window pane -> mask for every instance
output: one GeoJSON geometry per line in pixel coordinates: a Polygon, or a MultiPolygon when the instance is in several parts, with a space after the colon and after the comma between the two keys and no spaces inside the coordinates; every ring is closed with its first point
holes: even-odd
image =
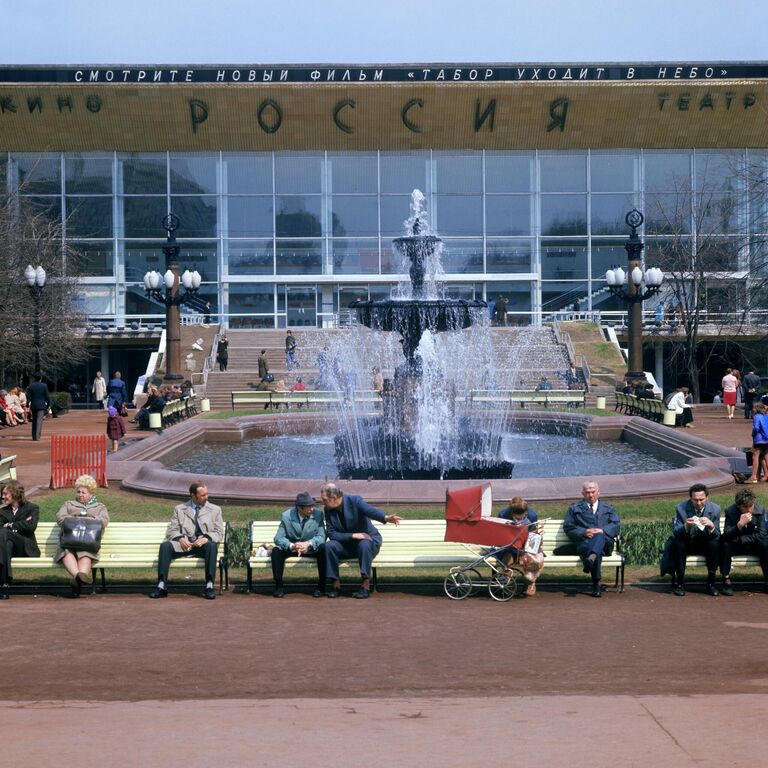
{"type": "Polygon", "coordinates": [[[487,195],[486,200],[486,235],[532,235],[532,197],[528,195],[487,195]]]}
{"type": "Polygon", "coordinates": [[[541,192],[586,192],[586,154],[578,155],[560,154],[556,155],[540,155],[540,162],[541,192]]]}
{"type": "Polygon", "coordinates": [[[405,234],[405,221],[410,217],[410,195],[388,195],[381,197],[380,205],[381,207],[381,232],[384,237],[397,237],[405,234]]]}
{"type": "MultiPolygon", "coordinates": [[[[423,192],[427,193],[427,173],[428,155],[417,153],[403,155],[383,152],[380,156],[381,193],[407,193],[409,196],[414,189],[419,189],[423,192]]],[[[406,205],[403,219],[407,218],[409,209],[406,205]]]]}
{"type": "Polygon", "coordinates": [[[207,197],[181,196],[172,196],[171,201],[171,210],[178,216],[180,223],[176,234],[186,237],[214,237],[218,235],[217,222],[217,197],[212,195],[207,197]]]}
{"type": "Polygon", "coordinates": [[[482,192],[482,154],[478,152],[470,154],[447,154],[435,153],[433,157],[435,172],[436,191],[444,194],[451,193],[478,194],[482,192]]]}
{"type": "Polygon", "coordinates": [[[678,272],[687,272],[691,267],[692,261],[691,248],[692,244],[689,238],[677,237],[673,238],[645,238],[645,264],[652,266],[657,266],[664,270],[670,270],[678,272]]]}
{"type": "Polygon", "coordinates": [[[633,195],[611,194],[594,194],[591,198],[592,233],[614,235],[630,231],[625,221],[626,214],[637,206],[638,202],[633,195]]]}
{"type": "Polygon", "coordinates": [[[113,199],[109,197],[67,197],[67,236],[74,237],[94,238],[99,237],[111,237],[113,233],[113,209],[112,205],[113,199]]]}
{"type": "Polygon", "coordinates": [[[223,155],[223,188],[226,194],[271,194],[273,190],[272,179],[272,156],[270,152],[265,154],[223,155]]]}
{"type": "Polygon", "coordinates": [[[317,321],[316,316],[316,307],[317,299],[315,286],[307,287],[294,287],[288,286],[286,289],[287,306],[286,317],[288,327],[305,326],[316,326],[317,321]]]}
{"type": "Polygon", "coordinates": [[[322,240],[299,241],[293,240],[279,241],[278,239],[276,253],[277,274],[322,274],[322,240]]]}
{"type": "Polygon", "coordinates": [[[154,270],[164,274],[165,268],[165,257],[162,250],[162,243],[138,243],[129,241],[121,244],[118,252],[119,260],[124,276],[124,280],[128,283],[143,283],[143,279],[146,272],[154,270]]]}
{"type": "Polygon", "coordinates": [[[571,242],[543,241],[541,247],[542,279],[569,280],[586,278],[588,273],[587,266],[587,251],[586,244],[581,242],[571,242]]]}
{"type": "Polygon", "coordinates": [[[739,197],[734,193],[713,194],[706,191],[699,194],[697,202],[697,215],[700,221],[697,228],[700,235],[713,235],[743,232],[742,219],[743,211],[739,210],[738,205],[739,197]]]}
{"type": "Polygon", "coordinates": [[[290,196],[284,195],[276,198],[277,213],[276,218],[276,233],[278,237],[316,237],[322,235],[321,214],[321,205],[322,201],[320,196],[290,196]]]}
{"type": "Polygon", "coordinates": [[[112,157],[87,157],[75,155],[76,156],[65,156],[66,190],[68,194],[112,194],[112,157]]]}
{"type": "Polygon", "coordinates": [[[225,241],[225,247],[228,261],[229,275],[274,274],[273,253],[273,244],[271,240],[262,241],[225,241]]]}
{"type": "Polygon", "coordinates": [[[592,153],[590,160],[591,192],[631,192],[639,188],[639,156],[632,154],[612,154],[592,153]]]}
{"type": "Polygon", "coordinates": [[[504,192],[529,192],[533,190],[534,168],[534,155],[525,153],[508,153],[486,152],[485,173],[485,189],[487,193],[504,192]]]}
{"type": "Polygon", "coordinates": [[[376,236],[378,232],[378,200],[376,196],[356,196],[334,195],[331,199],[332,213],[332,232],[334,236],[376,236]]]}
{"type": "Polygon", "coordinates": [[[376,193],[378,185],[378,166],[376,154],[360,153],[347,155],[329,155],[328,159],[331,182],[331,189],[334,194],[343,193],[376,193]]]}
{"type": "Polygon", "coordinates": [[[322,159],[321,155],[277,154],[275,158],[275,191],[279,194],[286,194],[318,193],[322,191],[321,177],[322,159]]]}
{"type": "Polygon", "coordinates": [[[77,310],[81,311],[90,316],[114,314],[115,310],[115,300],[114,288],[88,285],[81,288],[78,292],[77,296],[73,298],[73,302],[77,310]]]}
{"type": "Polygon", "coordinates": [[[432,217],[432,227],[442,235],[481,235],[483,230],[482,223],[482,196],[458,195],[437,195],[435,201],[437,215],[432,217]]]}
{"type": "Polygon", "coordinates": [[[247,283],[249,284],[230,285],[229,292],[229,312],[234,313],[262,314],[263,313],[274,314],[274,286],[256,283],[247,283]]]}
{"type": "Polygon", "coordinates": [[[673,192],[691,189],[690,176],[690,153],[662,153],[646,152],[644,156],[645,174],[645,189],[649,191],[673,192]]]}
{"type": "Polygon", "coordinates": [[[586,195],[541,195],[541,231],[543,235],[573,235],[586,234],[587,229],[586,214],[586,195]]]}
{"type": "Polygon", "coordinates": [[[542,311],[546,313],[560,310],[567,307],[570,308],[577,301],[583,300],[588,294],[588,285],[585,281],[581,282],[573,281],[570,282],[565,281],[561,282],[542,282],[542,311]]]}
{"type": "Polygon", "coordinates": [[[196,155],[172,155],[170,159],[170,181],[171,193],[182,194],[215,194],[217,190],[216,176],[217,160],[216,156],[196,155]]]}
{"type": "Polygon", "coordinates": [[[448,239],[444,241],[444,247],[441,257],[444,273],[474,273],[483,272],[483,244],[481,239],[473,240],[452,240],[448,239]]]}
{"type": "Polygon", "coordinates": [[[746,267],[746,253],[744,249],[745,242],[741,238],[713,237],[707,239],[699,250],[699,255],[702,270],[710,272],[736,271],[742,268],[742,261],[746,267]]]}
{"type": "Polygon", "coordinates": [[[18,181],[19,191],[23,194],[61,194],[61,171],[59,155],[36,155],[13,155],[18,173],[18,181]]]}
{"type": "MultiPolygon", "coordinates": [[[[620,265],[626,272],[627,264],[627,253],[624,247],[626,239],[620,240],[592,240],[591,273],[594,279],[604,281],[606,271],[620,265]]],[[[649,263],[648,266],[655,266],[649,263]]]]}
{"type": "Polygon", "coordinates": [[[528,240],[488,240],[487,245],[486,268],[489,273],[501,273],[505,272],[516,273],[526,273],[531,272],[531,262],[532,242],[528,240]]]}
{"type": "Polygon", "coordinates": [[[689,193],[653,194],[645,194],[645,227],[647,233],[691,233],[691,199],[689,193]]]}
{"type": "Polygon", "coordinates": [[[337,286],[337,291],[335,295],[335,311],[343,311],[349,309],[349,304],[357,300],[368,300],[368,291],[367,287],[349,286],[337,286]]]}
{"type": "Polygon", "coordinates": [[[733,191],[741,187],[744,174],[744,154],[739,152],[719,152],[697,151],[694,157],[694,165],[696,177],[696,191],[733,191]]]}
{"type": "Polygon", "coordinates": [[[165,197],[125,197],[120,199],[123,207],[124,225],[124,236],[141,238],[148,237],[157,237],[164,234],[162,222],[167,213],[167,202],[165,197]]]}
{"type": "Polygon", "coordinates": [[[486,301],[495,303],[502,296],[508,300],[508,310],[507,321],[508,325],[530,325],[531,295],[532,283],[525,281],[520,282],[495,282],[486,284],[486,301]]]}
{"type": "Polygon", "coordinates": [[[113,251],[111,243],[107,242],[101,243],[86,243],[74,242],[70,244],[77,251],[81,258],[80,265],[83,275],[88,276],[112,276],[114,272],[113,257],[113,251]]]}
{"type": "Polygon", "coordinates": [[[273,199],[271,195],[265,196],[234,197],[230,196],[226,198],[228,210],[228,233],[230,237],[271,237],[274,230],[273,207],[273,199]]]}
{"type": "Polygon", "coordinates": [[[166,167],[166,156],[162,154],[153,154],[151,155],[130,155],[118,157],[119,172],[122,177],[123,185],[123,193],[128,194],[166,194],[167,190],[166,167]]]}
{"type": "Polygon", "coordinates": [[[61,204],[61,196],[54,197],[20,197],[20,204],[22,211],[33,216],[42,216],[48,220],[55,223],[57,226],[61,224],[62,215],[61,204]]]}
{"type": "Polygon", "coordinates": [[[331,241],[331,250],[334,274],[351,274],[356,273],[377,274],[379,270],[378,239],[354,240],[335,240],[331,241]]]}
{"type": "Polygon", "coordinates": [[[219,278],[218,270],[217,247],[215,243],[186,243],[180,242],[179,262],[181,274],[186,269],[192,271],[197,270],[200,274],[204,283],[217,282],[219,278]]]}

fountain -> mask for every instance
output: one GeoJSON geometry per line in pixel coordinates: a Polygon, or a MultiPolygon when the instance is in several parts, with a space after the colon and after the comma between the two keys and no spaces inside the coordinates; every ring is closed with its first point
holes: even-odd
{"type": "Polygon", "coordinates": [[[337,466],[341,477],[357,479],[450,479],[510,477],[513,465],[501,457],[501,430],[463,413],[463,402],[457,395],[455,381],[446,375],[446,361],[441,353],[439,335],[482,325],[487,306],[484,301],[446,298],[440,260],[442,241],[430,231],[423,193],[414,189],[411,201],[411,215],[405,224],[407,235],[394,239],[393,245],[402,265],[408,267],[410,282],[403,283],[391,299],[358,300],[350,304],[361,324],[373,330],[399,334],[405,361],[395,369],[393,378],[385,380],[380,415],[360,414],[342,404],[340,419],[343,425],[335,440],[337,466]]]}

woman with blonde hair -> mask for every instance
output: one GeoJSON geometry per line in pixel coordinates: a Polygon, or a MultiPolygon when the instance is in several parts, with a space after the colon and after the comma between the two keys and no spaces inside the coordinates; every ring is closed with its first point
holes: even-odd
{"type": "MultiPolygon", "coordinates": [[[[94,478],[88,475],[82,475],[75,480],[76,499],[63,504],[57,514],[57,524],[61,527],[65,519],[70,518],[86,517],[98,519],[105,529],[109,523],[109,516],[106,506],[97,500],[94,494],[97,484],[94,478]]],[[[65,548],[60,545],[54,557],[54,562],[60,562],[70,575],[70,584],[73,598],[79,598],[83,584],[91,584],[93,580],[92,570],[94,563],[98,562],[98,549],[96,552],[81,550],[81,551],[65,548]]]]}

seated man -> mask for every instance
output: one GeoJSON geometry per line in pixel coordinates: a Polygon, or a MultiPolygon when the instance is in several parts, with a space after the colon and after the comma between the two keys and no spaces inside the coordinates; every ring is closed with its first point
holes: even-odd
{"type": "Polygon", "coordinates": [[[325,531],[322,512],[314,507],[315,499],[306,491],[296,495],[295,505],[282,513],[279,526],[274,538],[275,547],[271,550],[271,562],[275,586],[274,597],[279,598],[284,596],[283,576],[286,558],[307,556],[316,559],[318,574],[318,584],[313,594],[314,597],[321,597],[325,592],[326,557],[325,548],[325,531]]]}
{"type": "Polygon", "coordinates": [[[203,595],[206,599],[215,600],[214,585],[217,560],[217,544],[224,539],[224,526],[221,509],[208,501],[208,490],[204,483],[195,480],[189,487],[190,498],[187,502],[176,506],[166,532],[166,540],[160,545],[158,559],[158,583],[156,589],[149,596],[154,599],[168,597],[167,581],[170,564],[173,559],[190,556],[204,558],[206,584],[203,595]]]}
{"type": "Polygon", "coordinates": [[[615,509],[610,505],[599,500],[599,488],[597,483],[591,480],[585,482],[582,487],[582,500],[569,506],[563,525],[564,531],[570,540],[576,543],[577,552],[584,562],[584,572],[590,574],[592,579],[592,597],[600,598],[602,594],[601,577],[602,556],[612,554],[615,540],[620,532],[620,521],[615,509]]]}
{"type": "Polygon", "coordinates": [[[723,581],[722,594],[728,596],[733,594],[730,573],[733,555],[753,555],[759,558],[764,581],[763,591],[768,593],[768,532],[766,528],[766,509],[756,501],[753,489],[741,489],[736,494],[734,504],[725,509],[723,530],[720,540],[723,581]]]}
{"type": "Polygon", "coordinates": [[[708,574],[706,592],[716,597],[719,593],[715,585],[715,579],[719,556],[719,543],[720,531],[719,527],[720,507],[709,500],[708,488],[703,484],[698,483],[689,487],[689,499],[677,505],[673,525],[672,537],[668,545],[674,576],[673,591],[676,596],[685,596],[685,575],[687,554],[705,555],[708,574]]]}
{"type": "Polygon", "coordinates": [[[326,577],[332,583],[325,593],[331,598],[338,597],[340,585],[339,568],[339,560],[356,558],[359,562],[362,582],[361,587],[354,596],[359,599],[369,598],[370,593],[370,578],[372,571],[372,563],[379,551],[382,543],[382,537],[370,520],[398,525],[402,518],[394,514],[386,515],[366,502],[362,497],[354,495],[345,496],[340,488],[333,483],[326,483],[322,488],[321,497],[324,504],[328,539],[326,543],[326,577]]]}

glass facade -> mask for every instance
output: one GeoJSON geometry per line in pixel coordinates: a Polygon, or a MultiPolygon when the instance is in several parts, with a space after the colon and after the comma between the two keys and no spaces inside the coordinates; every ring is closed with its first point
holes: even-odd
{"type": "Polygon", "coordinates": [[[342,313],[352,299],[385,296],[397,280],[390,239],[402,234],[414,187],[426,193],[432,227],[445,240],[444,265],[450,295],[490,299],[507,296],[510,314],[522,322],[539,322],[546,313],[578,305],[583,310],[615,308],[603,289],[605,269],[626,262],[626,212],[636,206],[645,213],[644,235],[648,263],[661,261],[672,239],[712,262],[712,270],[739,272],[751,264],[749,238],[764,244],[767,218],[762,206],[751,205],[744,167],[768,168],[767,152],[692,150],[532,151],[296,152],[108,153],[0,153],[3,194],[18,195],[20,206],[62,220],[65,238],[82,253],[83,306],[94,315],[111,315],[121,321],[134,314],[162,314],[162,308],[145,297],[142,282],[147,269],[164,270],[162,218],[171,210],[179,219],[180,267],[199,270],[203,280],[201,292],[234,326],[271,327],[321,324],[342,313]]]}

